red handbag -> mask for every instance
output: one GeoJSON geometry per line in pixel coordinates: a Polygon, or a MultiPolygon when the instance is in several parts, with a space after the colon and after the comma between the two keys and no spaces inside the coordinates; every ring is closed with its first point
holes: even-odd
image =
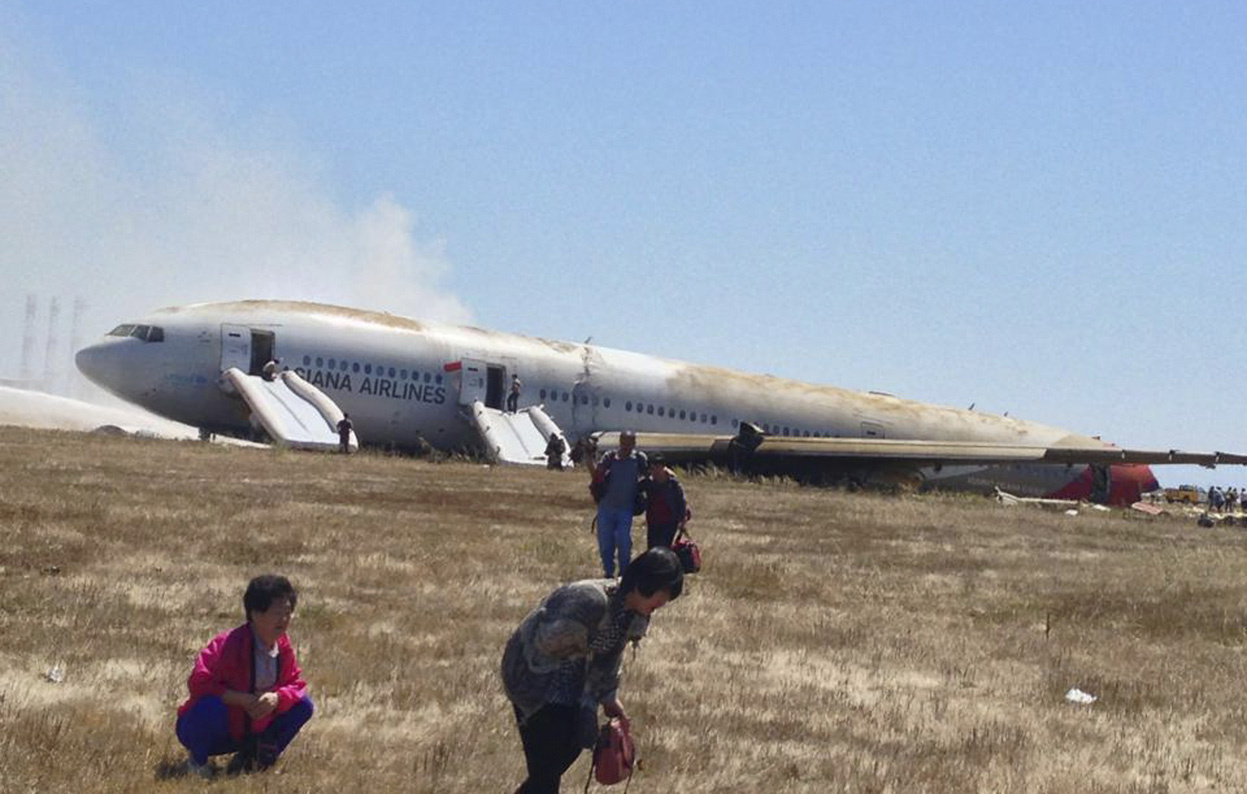
{"type": "Polygon", "coordinates": [[[617,718],[613,718],[601,727],[593,756],[593,774],[598,783],[605,785],[613,785],[631,778],[636,758],[635,748],[626,723],[617,718]]]}
{"type": "Polygon", "coordinates": [[[699,572],[701,567],[701,554],[699,546],[695,541],[688,537],[686,532],[682,526],[671,546],[672,551],[676,554],[682,565],[684,572],[690,574],[699,572]]]}

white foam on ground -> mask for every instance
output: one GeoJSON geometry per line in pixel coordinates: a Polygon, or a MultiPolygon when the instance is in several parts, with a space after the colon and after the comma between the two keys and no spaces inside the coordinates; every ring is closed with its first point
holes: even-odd
{"type": "Polygon", "coordinates": [[[26,427],[90,432],[106,426],[112,426],[129,433],[172,439],[198,439],[198,428],[162,418],[136,407],[117,407],[103,406],[41,392],[0,386],[0,425],[12,425],[26,427]]]}

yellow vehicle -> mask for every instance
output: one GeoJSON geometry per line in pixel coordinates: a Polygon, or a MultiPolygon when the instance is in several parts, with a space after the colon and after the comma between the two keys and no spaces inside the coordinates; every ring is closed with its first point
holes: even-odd
{"type": "Polygon", "coordinates": [[[1199,488],[1194,485],[1181,485],[1175,488],[1165,488],[1164,493],[1167,502],[1176,503],[1196,504],[1202,502],[1203,498],[1199,488]]]}

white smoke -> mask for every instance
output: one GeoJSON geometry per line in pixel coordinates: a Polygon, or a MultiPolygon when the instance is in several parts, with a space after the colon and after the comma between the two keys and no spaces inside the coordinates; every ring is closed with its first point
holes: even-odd
{"type": "MultiPolygon", "coordinates": [[[[470,321],[470,311],[441,283],[452,269],[440,240],[419,238],[415,215],[392,195],[381,195],[354,207],[334,197],[316,153],[280,118],[243,118],[224,101],[164,76],[138,78],[103,97],[93,96],[40,53],[22,52],[12,31],[0,34],[0,273],[5,289],[0,301],[0,378],[18,374],[26,294],[37,294],[41,304],[38,334],[46,335],[45,305],[55,295],[66,308],[77,295],[87,302],[80,333],[89,342],[117,323],[166,305],[245,298],[283,298],[316,300],[451,322],[470,321]]],[[[72,369],[65,329],[56,370],[72,369]]]]}

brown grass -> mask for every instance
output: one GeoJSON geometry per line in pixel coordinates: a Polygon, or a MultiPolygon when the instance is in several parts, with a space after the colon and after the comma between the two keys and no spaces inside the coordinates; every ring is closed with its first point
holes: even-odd
{"type": "MultiPolygon", "coordinates": [[[[751,484],[709,475],[685,478],[707,562],[681,599],[659,613],[638,655],[627,660],[622,695],[634,718],[645,767],[631,786],[635,792],[1158,792],[1247,790],[1243,594],[1247,533],[1119,512],[1067,516],[969,498],[856,495],[779,483],[751,484]],[[1075,685],[1101,697],[1092,707],[1067,704],[1062,695],[1075,685]]],[[[0,442],[0,791],[118,792],[199,790],[204,782],[160,774],[184,757],[171,729],[193,656],[209,637],[240,620],[240,592],[248,577],[269,570],[288,574],[302,592],[293,633],[319,712],[273,774],[211,785],[241,791],[510,792],[523,775],[519,742],[496,673],[502,642],[527,610],[557,583],[598,572],[583,476],[361,454],[341,457],[2,428],[0,442]],[[57,685],[44,676],[58,662],[66,675],[57,685]]],[[[582,758],[565,780],[565,791],[580,790],[587,768],[582,758]]]]}

